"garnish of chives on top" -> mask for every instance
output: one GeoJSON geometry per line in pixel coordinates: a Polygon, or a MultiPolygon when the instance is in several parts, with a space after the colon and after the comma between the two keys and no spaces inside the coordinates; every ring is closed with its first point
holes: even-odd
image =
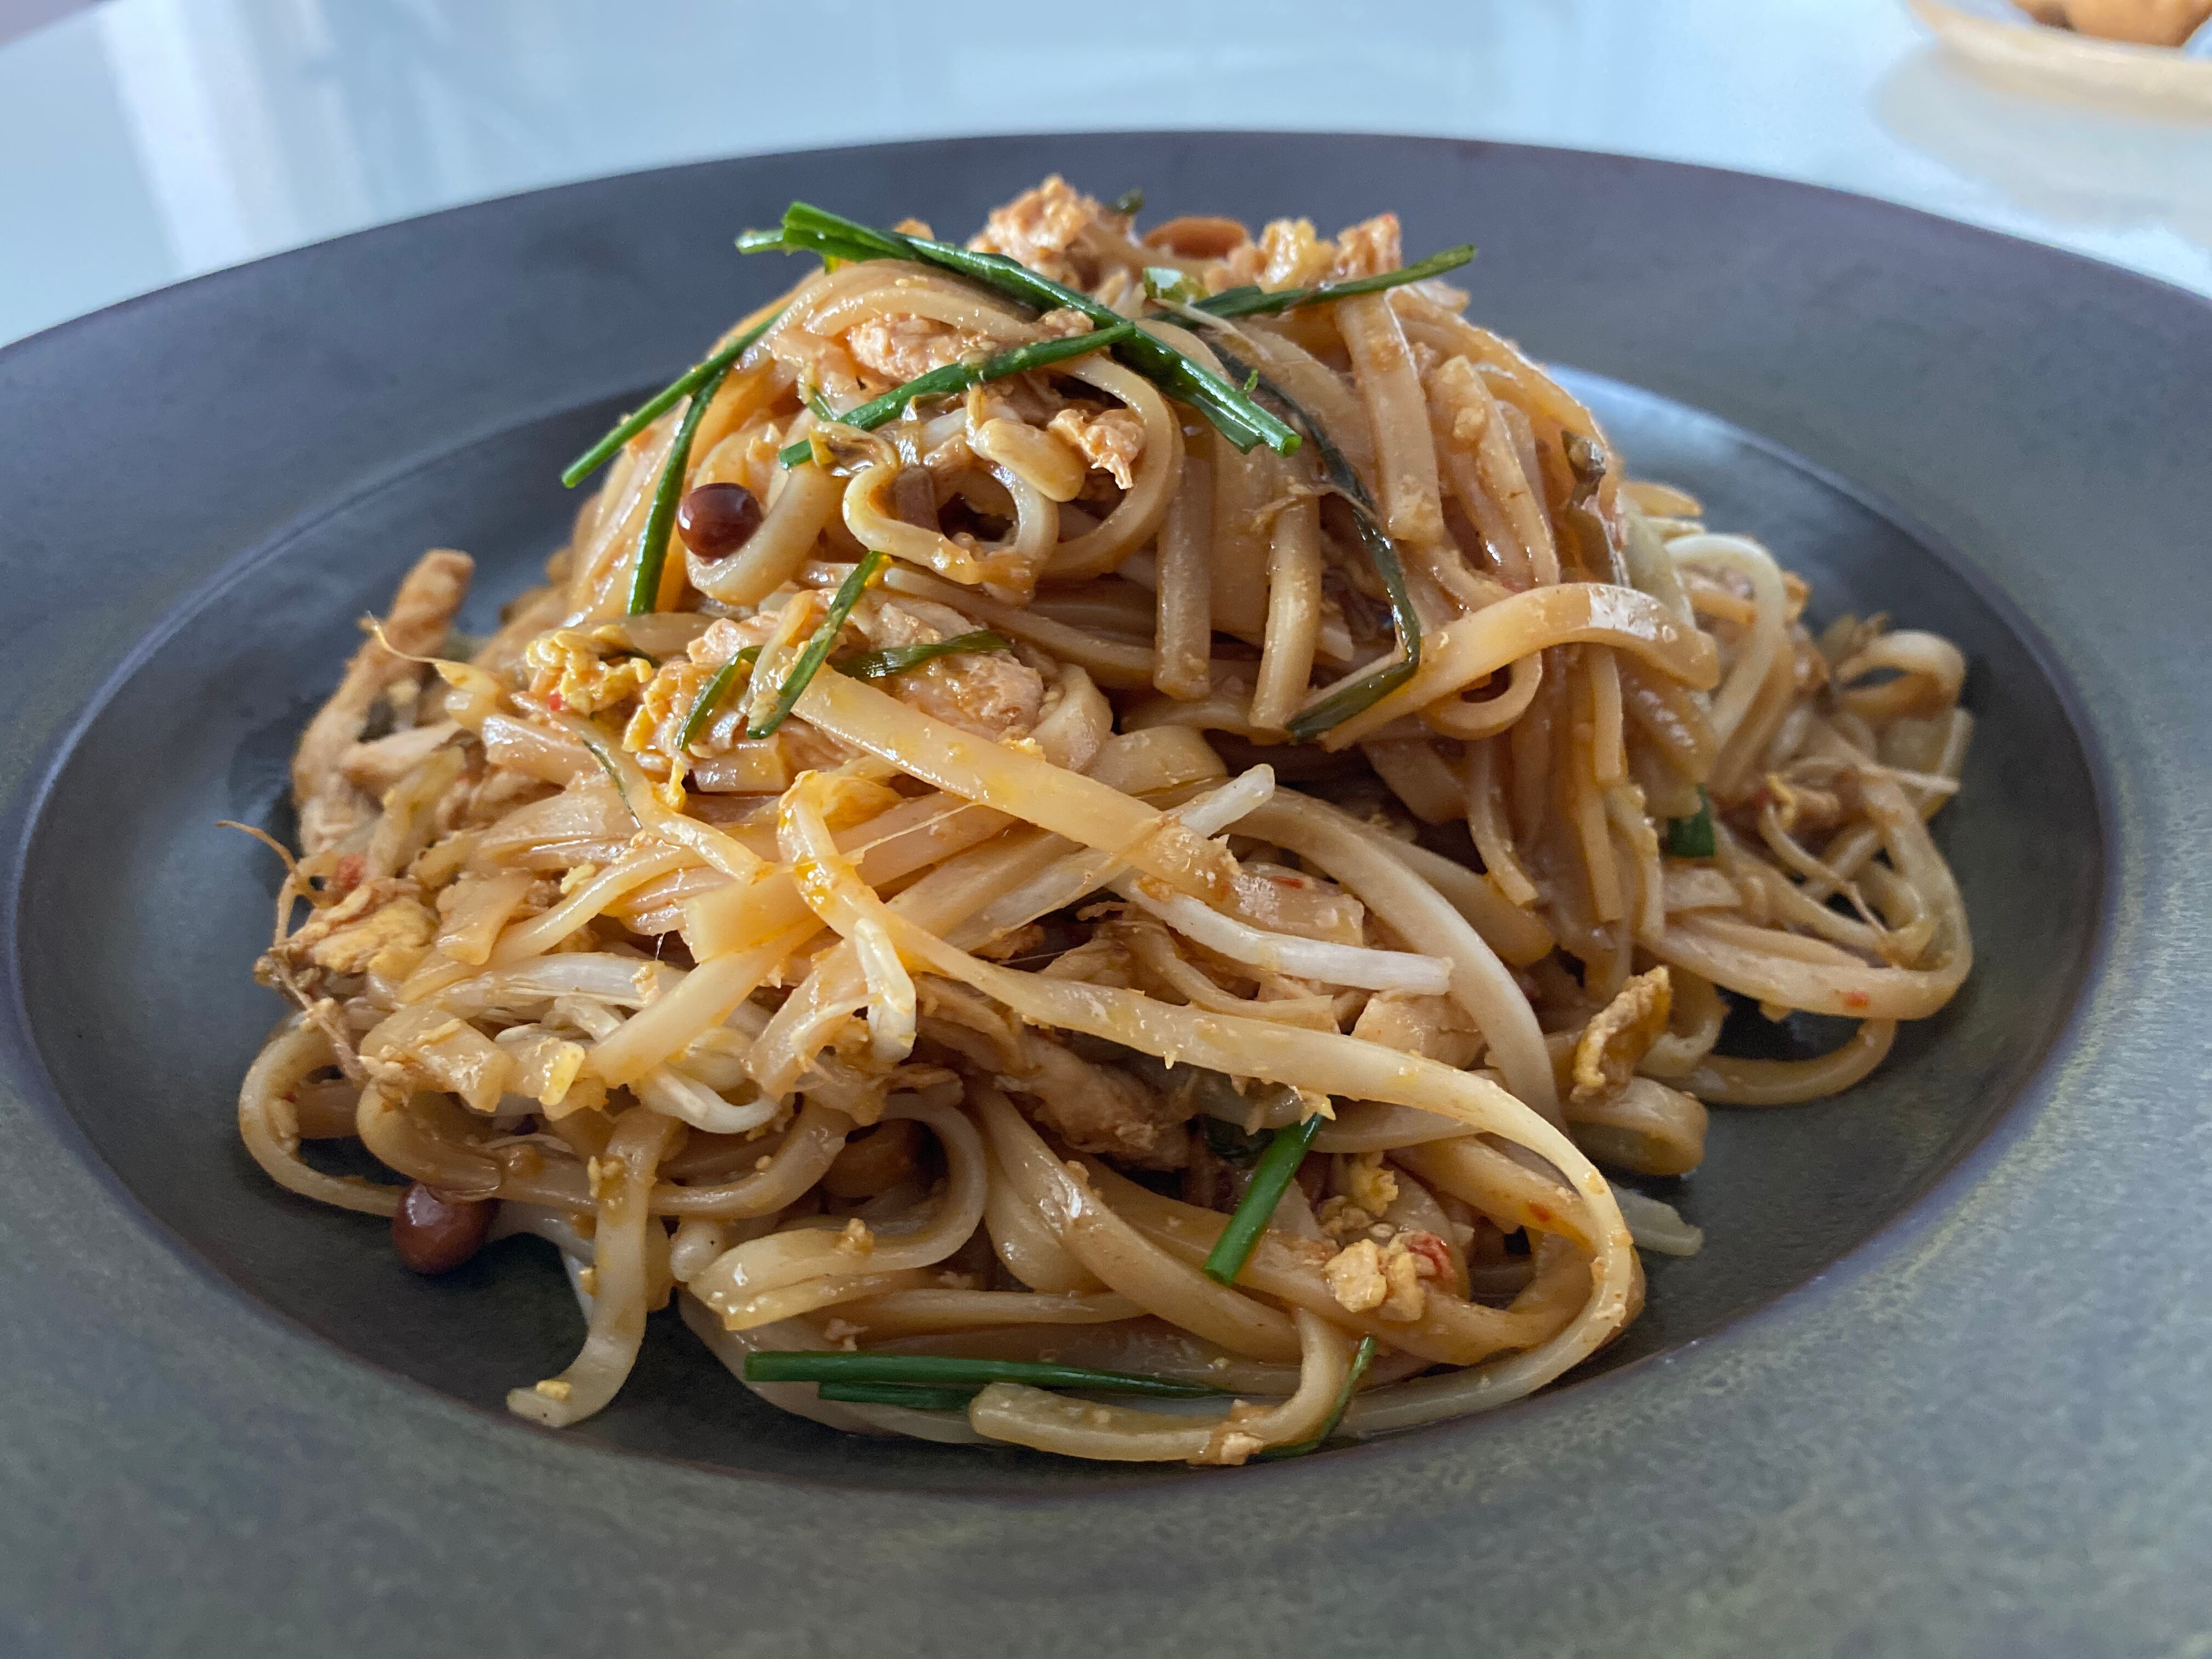
{"type": "MultiPolygon", "coordinates": [[[[898,417],[913,403],[922,398],[960,394],[970,387],[1116,346],[1139,332],[1133,324],[1123,322],[1082,335],[1038,342],[1007,349],[981,360],[948,364],[932,370],[830,419],[864,430],[873,430],[898,417]]],[[[811,441],[803,440],[781,449],[778,459],[786,468],[804,464],[811,455],[811,441]]]]}
{"type": "Polygon", "coordinates": [[[1396,547],[1375,517],[1374,506],[1364,484],[1317,421],[1278,386],[1217,344],[1217,354],[1232,373],[1249,373],[1255,387],[1297,421],[1314,444],[1326,477],[1350,507],[1360,540],[1389,595],[1400,656],[1293,714],[1285,728],[1294,742],[1306,742],[1361,713],[1413,677],[1420,663],[1421,630],[1396,547]]]}
{"type": "Polygon", "coordinates": [[[788,716],[798,700],[823,664],[831,647],[869,582],[889,561],[885,554],[872,550],[866,552],[836,591],[823,618],[799,653],[779,691],[776,702],[768,716],[750,728],[748,736],[761,740],[773,734],[788,716]]]}
{"type": "Polygon", "coordinates": [[[978,1389],[1000,1381],[1045,1389],[1060,1389],[1166,1398],[1200,1398],[1218,1395],[1223,1391],[1206,1385],[1140,1375],[1028,1361],[826,1350],[823,1351],[761,1351],[746,1356],[744,1377],[747,1382],[895,1385],[934,1389],[978,1389]]]}
{"type": "MultiPolygon", "coordinates": [[[[736,241],[740,252],[806,252],[839,259],[902,258],[948,270],[998,290],[1042,312],[1066,308],[1079,310],[1103,329],[1127,320],[1103,302],[1038,275],[1010,258],[862,225],[806,204],[794,202],[787,209],[780,228],[744,232],[736,241]]],[[[1243,451],[1262,442],[1281,455],[1294,453],[1300,441],[1297,433],[1243,392],[1164,341],[1139,330],[1115,347],[1117,356],[1175,398],[1198,409],[1224,436],[1243,451]]]]}
{"type": "Polygon", "coordinates": [[[1255,1165],[1250,1184],[1202,1266],[1206,1274],[1223,1285],[1233,1284],[1246,1266],[1285,1192],[1326,1119],[1317,1112],[1297,1124],[1279,1128],[1255,1165]]]}
{"type": "Polygon", "coordinates": [[[1710,798],[1702,784],[1698,787],[1700,807],[1694,815],[1668,820],[1665,851],[1669,856],[1688,859],[1709,859],[1717,855],[1716,836],[1710,798]]]}
{"type": "Polygon", "coordinates": [[[760,646],[745,647],[732,659],[720,666],[704,685],[692,706],[678,734],[678,749],[685,750],[704,735],[717,708],[741,675],[746,673],[759,654],[760,646]]]}
{"type": "Polygon", "coordinates": [[[619,422],[593,446],[569,465],[560,476],[564,485],[572,488],[595,471],[627,443],[683,398],[696,390],[708,379],[727,372],[783,315],[781,310],[692,368],[619,422]]]}
{"type": "Polygon", "coordinates": [[[936,658],[950,655],[1011,650],[1009,641],[990,630],[973,630],[939,640],[876,650],[834,662],[830,665],[848,677],[869,680],[895,677],[936,658]]]}
{"type": "Polygon", "coordinates": [[[725,363],[697,385],[674,435],[635,553],[632,580],[626,608],[628,615],[643,615],[656,611],[669,541],[673,532],[696,434],[706,410],[732,366],[725,363]]]}
{"type": "Polygon", "coordinates": [[[1329,1416],[1314,1436],[1304,1441],[1267,1448],[1255,1454],[1254,1461],[1275,1461],[1308,1455],[1320,1449],[1335,1433],[1362,1380],[1372,1364],[1378,1346],[1374,1337],[1363,1337],[1357,1347],[1329,1416]]]}

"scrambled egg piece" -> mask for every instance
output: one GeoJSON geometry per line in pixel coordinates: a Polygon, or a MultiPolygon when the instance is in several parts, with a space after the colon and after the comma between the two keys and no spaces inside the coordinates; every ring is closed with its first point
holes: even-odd
{"type": "Polygon", "coordinates": [[[1625,1085],[1646,1052],[1665,1030],[1671,1007],[1671,981],[1668,969],[1663,964],[1631,979],[1611,1003],[1588,1024],[1577,1044],[1574,1054],[1572,1101],[1582,1103],[1605,1097],[1625,1085]]]}
{"type": "Polygon", "coordinates": [[[1413,1249],[1401,1235],[1383,1246],[1370,1237],[1358,1239],[1330,1258],[1322,1270],[1333,1297],[1349,1313],[1373,1312],[1384,1322],[1413,1322],[1425,1314],[1425,1280],[1436,1276],[1438,1270],[1431,1254],[1413,1249]]]}
{"type": "Polygon", "coordinates": [[[1380,1217],[1399,1197],[1399,1185],[1394,1172],[1383,1167],[1383,1154],[1379,1151],[1355,1154],[1348,1170],[1346,1182],[1350,1200],[1360,1208],[1380,1217]]]}
{"type": "Polygon", "coordinates": [[[639,692],[655,677],[654,665],[642,657],[630,654],[607,659],[599,653],[603,647],[620,642],[616,629],[604,629],[587,635],[574,629],[557,629],[532,641],[523,650],[524,663],[532,672],[530,691],[557,711],[587,715],[617,705],[639,692]]]}
{"type": "Polygon", "coordinates": [[[306,963],[338,975],[374,972],[391,977],[401,977],[416,964],[434,939],[437,924],[434,914],[419,902],[419,890],[412,881],[386,877],[361,884],[337,902],[313,914],[276,954],[289,967],[306,963]]]}

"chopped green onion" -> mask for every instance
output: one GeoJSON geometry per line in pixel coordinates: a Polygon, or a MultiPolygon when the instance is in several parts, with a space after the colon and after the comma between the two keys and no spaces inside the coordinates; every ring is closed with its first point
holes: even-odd
{"type": "MultiPolygon", "coordinates": [[[[1436,276],[1469,263],[1476,256],[1474,246],[1467,243],[1400,269],[1358,278],[1304,288],[1268,291],[1248,285],[1191,301],[1198,308],[1223,318],[1272,313],[1370,294],[1436,276]]],[[[1147,293],[1152,292],[1147,270],[1147,293]]]]}
{"type": "Polygon", "coordinates": [[[1142,210],[1146,201],[1145,191],[1139,187],[1132,187],[1121,194],[1109,204],[1109,210],[1118,215],[1131,217],[1142,210]]]}
{"type": "Polygon", "coordinates": [[[1704,859],[1716,856],[1716,837],[1710,799],[1703,786],[1699,786],[1700,806],[1696,815],[1669,819],[1665,851],[1671,856],[1689,859],[1704,859]]]}
{"type": "Polygon", "coordinates": [[[1173,267],[1146,267],[1142,273],[1144,291],[1149,298],[1158,301],[1198,304],[1207,298],[1204,287],[1194,277],[1173,267]]]}
{"type": "Polygon", "coordinates": [[[560,476],[564,485],[572,488],[595,471],[634,436],[709,378],[725,373],[782,317],[781,310],[717,352],[701,362],[618,422],[592,447],[568,466],[560,476]]]}
{"type": "Polygon", "coordinates": [[[749,736],[757,740],[771,736],[787,718],[822,664],[872,575],[889,561],[885,554],[872,550],[866,552],[836,591],[825,614],[798,657],[778,693],[777,702],[767,718],[750,729],[749,736]]]}
{"type": "Polygon", "coordinates": [[[705,412],[730,368],[726,363],[701,382],[694,392],[670,447],[636,550],[627,613],[635,617],[656,611],[669,540],[672,532],[696,434],[705,412]]]}
{"type": "Polygon", "coordinates": [[[1204,1262],[1205,1273],[1224,1285],[1233,1284],[1246,1265],[1289,1184],[1326,1119],[1318,1112],[1298,1123],[1279,1129],[1255,1166],[1249,1187],[1204,1262]]]}
{"type": "Polygon", "coordinates": [[[719,668],[696,696],[678,736],[678,750],[685,750],[703,735],[715,711],[738,678],[758,658],[759,646],[744,647],[733,659],[719,668]]]}
{"type": "Polygon", "coordinates": [[[1307,1455],[1320,1449],[1334,1433],[1378,1351],[1375,1337],[1364,1337],[1356,1348],[1345,1380],[1329,1416],[1316,1434],[1307,1440],[1266,1449],[1256,1454],[1254,1461],[1273,1461],[1307,1455]]]}
{"type": "Polygon", "coordinates": [[[876,650],[833,663],[832,666],[848,677],[869,680],[895,677],[935,658],[952,654],[1011,650],[1009,641],[990,630],[974,630],[939,640],[876,650]]]}
{"type": "MultiPolygon", "coordinates": [[[[943,365],[830,419],[864,430],[873,430],[898,417],[914,402],[924,398],[956,395],[976,386],[1110,348],[1136,335],[1135,325],[1123,322],[1082,335],[1043,341],[1010,349],[980,360],[943,365]]],[[[786,468],[805,463],[811,456],[811,442],[803,441],[779,451],[779,460],[786,468]]]]}
{"type": "Polygon", "coordinates": [[[829,1350],[754,1352],[744,1361],[744,1381],[752,1382],[902,1384],[928,1388],[980,1388],[1000,1381],[1040,1388],[1078,1389],[1164,1398],[1199,1398],[1217,1395],[1223,1391],[1208,1386],[1152,1376],[1027,1361],[829,1350]]]}
{"type": "Polygon", "coordinates": [[[1413,677],[1420,662],[1421,630],[1395,545],[1376,520],[1372,499],[1353,468],[1313,416],[1255,368],[1251,368],[1216,343],[1216,353],[1232,373],[1249,372],[1255,386],[1298,422],[1313,443],[1326,477],[1350,506],[1359,538],[1388,592],[1401,655],[1292,715],[1285,729],[1294,742],[1306,742],[1361,713],[1413,677]]]}
{"type": "MultiPolygon", "coordinates": [[[[1042,311],[1073,307],[1105,328],[1127,320],[1099,301],[1050,280],[1005,256],[866,227],[801,202],[787,207],[779,232],[748,232],[738,239],[740,251],[805,251],[845,259],[902,258],[951,270],[1042,311]]],[[[1280,420],[1191,358],[1152,336],[1138,330],[1116,347],[1118,356],[1175,398],[1199,409],[1231,441],[1244,451],[1263,442],[1280,455],[1295,452],[1299,436],[1280,420]]]]}
{"type": "Polygon", "coordinates": [[[978,1390],[974,1389],[931,1388],[900,1383],[823,1382],[817,1385],[817,1396],[824,1401],[899,1406],[911,1409],[964,1412],[978,1390]]]}
{"type": "Polygon", "coordinates": [[[787,470],[805,464],[812,458],[812,446],[811,439],[803,440],[784,447],[778,452],[778,459],[781,466],[787,470]]]}

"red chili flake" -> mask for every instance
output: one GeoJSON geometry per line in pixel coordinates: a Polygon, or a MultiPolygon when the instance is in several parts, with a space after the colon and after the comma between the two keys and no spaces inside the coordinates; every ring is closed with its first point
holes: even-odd
{"type": "Polygon", "coordinates": [[[556,713],[565,712],[565,701],[557,690],[549,693],[547,700],[549,708],[556,713]]]}
{"type": "Polygon", "coordinates": [[[344,854],[337,863],[331,883],[333,892],[342,895],[349,891],[360,884],[365,870],[365,857],[361,852],[344,854]]]}
{"type": "Polygon", "coordinates": [[[1869,1006],[1870,999],[1869,993],[1854,989],[1843,992],[1842,1000],[1845,1006],[1856,1009],[1863,1009],[1869,1006]]]}
{"type": "Polygon", "coordinates": [[[1547,1206],[1540,1203],[1531,1202],[1528,1207],[1529,1216],[1538,1222],[1547,1223],[1554,1219],[1553,1212],[1547,1206]]]}

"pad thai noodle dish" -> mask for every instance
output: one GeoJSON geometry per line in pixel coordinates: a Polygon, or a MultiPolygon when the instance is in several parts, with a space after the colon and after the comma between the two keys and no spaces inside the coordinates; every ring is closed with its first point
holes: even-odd
{"type": "Polygon", "coordinates": [[[1941,1010],[1970,970],[1967,919],[1926,823],[1955,791],[1971,728],[1954,645],[1872,617],[1808,624],[1807,585],[1677,488],[1632,478],[1589,410],[1532,360],[1463,314],[1462,247],[1407,264],[1389,213],[1323,237],[1310,221],[1179,216],[1140,229],[1138,193],[1102,204],[1054,177],[1000,210],[964,245],[798,204],[737,246],[799,279],[568,468],[587,493],[566,544],[487,637],[454,631],[471,560],[437,549],[414,565],[301,740],[291,773],[298,832],[259,977],[291,1002],[242,1086],[244,1144],[282,1188],[388,1221],[404,1265],[436,1273],[516,1231],[556,1244],[584,1314],[580,1351],[558,1376],[515,1378],[512,1412],[558,1427],[606,1409],[665,1308],[763,1401],[840,1430],[1104,1459],[1238,1465],[1500,1406],[1543,1388],[1618,1337],[1644,1302],[1640,1252],[1694,1253],[1702,1235],[1647,1185],[1698,1169],[1712,1107],[1782,1108],[1838,1094],[1881,1065],[1899,1024],[1941,1010]],[[1741,1031],[1802,1012],[1851,1021],[1818,1042],[1717,1045],[1731,1010],[1741,1031]]]}

